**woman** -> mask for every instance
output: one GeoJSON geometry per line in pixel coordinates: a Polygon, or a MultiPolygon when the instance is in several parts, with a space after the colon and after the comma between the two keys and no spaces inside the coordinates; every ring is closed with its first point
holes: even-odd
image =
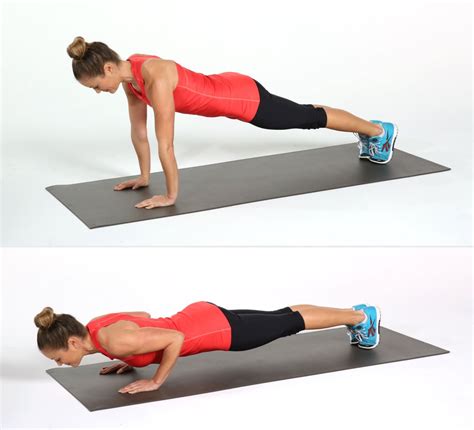
{"type": "Polygon", "coordinates": [[[380,311],[376,307],[363,304],[347,309],[341,309],[303,305],[296,305],[273,311],[243,310],[228,310],[209,302],[201,301],[192,304],[169,318],[152,318],[147,312],[124,312],[107,314],[93,319],[85,326],[68,314],[56,314],[47,306],[33,319],[38,328],[37,341],[39,350],[48,358],[53,360],[59,365],[66,364],[77,368],[84,356],[100,352],[112,359],[120,359],[122,363],[103,368],[99,374],[122,373],[136,367],[143,367],[153,363],[161,363],[151,380],[138,380],[120,389],[121,393],[134,393],[157,390],[166,380],[179,356],[186,356],[214,350],[241,351],[256,348],[279,338],[295,334],[300,331],[346,325],[351,343],[365,349],[375,348],[379,342],[380,311]]]}
{"type": "Polygon", "coordinates": [[[166,60],[154,55],[133,54],[123,62],[117,53],[101,42],[88,43],[81,37],[76,37],[66,50],[71,58],[74,77],[83,85],[96,91],[114,93],[121,84],[127,97],[131,124],[131,137],[139,162],[140,174],[138,178],[117,184],[114,189],[120,191],[129,188],[134,190],[148,186],[150,174],[150,152],[146,128],[147,104],[153,108],[159,156],[166,180],[166,195],[156,195],[139,203],[134,207],[147,209],[173,205],[178,197],[179,185],[178,170],[173,148],[175,112],[185,113],[210,117],[222,116],[250,123],[258,127],[268,129],[312,129],[323,128],[356,133],[359,138],[360,158],[366,158],[375,163],[388,163],[392,157],[393,149],[398,131],[397,126],[391,123],[374,120],[366,121],[342,110],[314,104],[300,104],[269,93],[259,82],[243,74],[231,72],[209,75],[194,72],[171,60],[166,60]]]}

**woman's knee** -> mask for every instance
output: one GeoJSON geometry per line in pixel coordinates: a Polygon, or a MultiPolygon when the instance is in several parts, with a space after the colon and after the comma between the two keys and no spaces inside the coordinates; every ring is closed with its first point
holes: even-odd
{"type": "Polygon", "coordinates": [[[317,105],[313,104],[314,107],[317,108],[322,108],[326,109],[330,108],[329,106],[321,105],[317,105]]]}

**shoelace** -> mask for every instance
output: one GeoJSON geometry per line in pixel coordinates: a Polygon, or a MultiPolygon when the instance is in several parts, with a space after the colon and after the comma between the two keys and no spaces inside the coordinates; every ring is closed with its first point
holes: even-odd
{"type": "Polygon", "coordinates": [[[355,334],[355,335],[359,342],[363,342],[363,341],[368,339],[368,336],[367,336],[361,332],[360,331],[356,333],[355,334]]]}
{"type": "Polygon", "coordinates": [[[376,143],[369,141],[369,152],[372,157],[373,157],[380,152],[378,147],[376,143]]]}
{"type": "Polygon", "coordinates": [[[358,330],[351,329],[348,325],[347,328],[347,332],[348,336],[352,339],[353,336],[357,338],[358,340],[357,331],[358,330]]]}
{"type": "Polygon", "coordinates": [[[358,138],[358,142],[357,142],[359,150],[360,149],[362,149],[362,144],[364,143],[368,143],[367,141],[367,137],[363,135],[361,135],[357,133],[352,133],[358,138]]]}
{"type": "MultiPolygon", "coordinates": [[[[379,136],[376,137],[368,139],[369,148],[369,152],[373,158],[376,154],[377,154],[382,152],[376,142],[378,141],[379,136]]],[[[385,137],[386,133],[382,138],[384,138],[386,141],[387,139],[385,137]]],[[[385,142],[384,142],[382,146],[386,145],[385,144],[385,142]]]]}

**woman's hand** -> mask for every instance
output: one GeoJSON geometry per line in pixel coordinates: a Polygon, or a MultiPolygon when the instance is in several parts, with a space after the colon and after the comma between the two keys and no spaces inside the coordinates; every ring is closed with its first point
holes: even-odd
{"type": "Polygon", "coordinates": [[[162,207],[174,205],[176,198],[172,198],[167,196],[161,195],[156,195],[149,199],[144,200],[141,202],[135,205],[136,208],[140,208],[151,209],[157,207],[162,207]]]}
{"type": "Polygon", "coordinates": [[[149,185],[149,179],[148,179],[141,176],[140,177],[117,184],[114,188],[115,191],[119,191],[130,188],[133,190],[135,190],[139,188],[146,187],[149,185]]]}
{"type": "Polygon", "coordinates": [[[143,380],[138,380],[120,389],[118,392],[125,393],[134,394],[139,392],[152,391],[156,390],[162,385],[155,382],[151,379],[141,379],[143,380]]]}
{"type": "Polygon", "coordinates": [[[113,373],[122,374],[130,371],[134,368],[125,363],[119,363],[110,366],[104,367],[100,370],[100,375],[103,375],[113,373]]]}

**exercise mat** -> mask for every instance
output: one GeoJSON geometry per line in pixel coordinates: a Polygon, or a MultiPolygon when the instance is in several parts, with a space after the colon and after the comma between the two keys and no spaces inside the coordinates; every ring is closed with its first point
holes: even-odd
{"type": "MultiPolygon", "coordinates": [[[[80,366],[76,368],[56,368],[47,370],[47,373],[66,389],[90,411],[112,408],[206,393],[251,385],[368,366],[447,353],[448,351],[382,327],[380,344],[373,350],[364,350],[350,344],[344,328],[307,332],[279,339],[256,349],[235,352],[215,351],[179,358],[170,376],[158,390],[133,394],[117,393],[120,388],[138,379],[150,379],[158,368],[155,364],[124,374],[99,375],[100,369],[111,362],[80,366]]],[[[316,384],[316,380],[308,379],[307,384],[316,384]]]]}
{"type": "Polygon", "coordinates": [[[320,148],[180,169],[180,191],[178,199],[174,206],[149,210],[134,208],[135,204],[151,197],[165,192],[165,181],[163,172],[152,173],[149,187],[136,190],[113,191],[114,186],[118,183],[135,177],[137,175],[75,184],[50,186],[45,188],[90,228],[95,228],[201,211],[265,200],[377,182],[450,170],[449,168],[396,149],[390,163],[382,165],[358,158],[359,150],[356,143],[320,148]]]}

